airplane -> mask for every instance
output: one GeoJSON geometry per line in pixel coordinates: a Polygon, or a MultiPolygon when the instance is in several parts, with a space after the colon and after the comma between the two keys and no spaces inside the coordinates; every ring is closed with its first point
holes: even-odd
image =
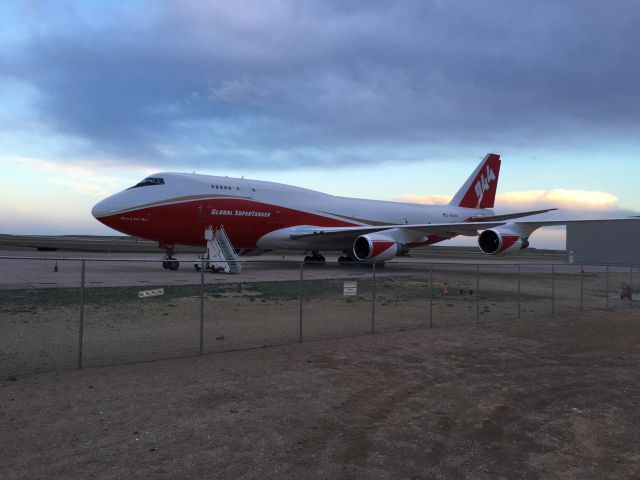
{"type": "Polygon", "coordinates": [[[175,245],[206,246],[205,229],[223,227],[235,251],[241,255],[256,255],[276,249],[312,253],[304,258],[306,264],[325,264],[325,257],[319,252],[337,250],[345,253],[337,259],[339,263],[375,263],[379,265],[416,247],[438,243],[459,236],[478,236],[478,246],[483,253],[492,255],[529,247],[530,234],[540,226],[567,224],[566,221],[519,222],[512,220],[555,210],[549,209],[495,215],[493,210],[501,163],[499,154],[488,153],[447,205],[427,205],[336,196],[294,186],[265,181],[187,173],[164,172],[153,174],[136,184],[97,203],[92,210],[92,215],[103,224],[128,235],[159,242],[159,247],[165,249],[164,268],[175,270],[180,263],[173,256],[175,245]]]}

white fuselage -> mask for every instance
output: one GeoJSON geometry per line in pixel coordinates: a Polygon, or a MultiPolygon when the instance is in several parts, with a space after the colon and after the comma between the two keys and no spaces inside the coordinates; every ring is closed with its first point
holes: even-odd
{"type": "MultiPolygon", "coordinates": [[[[493,214],[492,210],[467,208],[445,205],[424,205],[400,202],[341,197],[293,186],[271,182],[195,174],[163,172],[155,174],[145,179],[147,184],[130,188],[99,202],[92,211],[93,215],[108,226],[128,234],[167,243],[202,245],[204,241],[204,228],[223,225],[233,245],[242,250],[265,250],[280,248],[300,250],[311,249],[348,249],[352,240],[345,241],[334,239],[330,242],[320,242],[317,238],[307,241],[289,239],[288,232],[292,229],[303,227],[341,227],[464,222],[467,218],[493,214]]],[[[427,244],[445,240],[448,236],[431,238],[405,230],[389,234],[402,236],[396,239],[406,244],[427,244]]]]}

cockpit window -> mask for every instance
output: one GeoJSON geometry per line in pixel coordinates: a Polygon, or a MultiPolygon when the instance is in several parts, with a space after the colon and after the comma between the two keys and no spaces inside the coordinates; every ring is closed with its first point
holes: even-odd
{"type": "Polygon", "coordinates": [[[156,185],[163,185],[164,183],[164,179],[159,177],[148,177],[143,180],[137,184],[129,188],[129,189],[147,186],[156,185]]]}

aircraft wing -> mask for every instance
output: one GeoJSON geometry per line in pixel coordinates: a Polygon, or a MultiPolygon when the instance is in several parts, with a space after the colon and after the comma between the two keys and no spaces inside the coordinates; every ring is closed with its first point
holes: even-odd
{"type": "Polygon", "coordinates": [[[306,239],[318,239],[322,238],[339,241],[353,240],[360,235],[369,233],[380,232],[395,229],[409,231],[415,234],[428,235],[439,235],[445,237],[450,237],[458,235],[467,236],[476,236],[481,231],[502,226],[506,226],[527,236],[540,227],[566,225],[572,223],[585,223],[600,222],[604,220],[636,220],[640,221],[640,217],[631,217],[615,219],[567,220],[560,220],[511,222],[505,221],[513,217],[509,215],[517,215],[517,217],[542,213],[549,210],[538,211],[488,217],[483,217],[494,219],[494,221],[470,221],[451,223],[409,224],[397,224],[370,226],[338,227],[326,227],[304,226],[294,228],[289,231],[289,238],[293,240],[306,239]]]}
{"type": "Polygon", "coordinates": [[[515,222],[516,224],[526,226],[533,226],[537,227],[552,226],[565,225],[573,223],[594,223],[608,221],[614,221],[629,220],[636,221],[640,220],[640,217],[634,217],[613,218],[591,219],[580,219],[564,220],[560,220],[521,222],[515,222]]]}
{"type": "Polygon", "coordinates": [[[293,240],[321,236],[342,240],[351,238],[355,239],[359,235],[393,229],[408,230],[425,235],[439,235],[448,236],[463,235],[472,236],[477,235],[479,231],[504,225],[507,220],[540,214],[555,210],[555,208],[522,212],[501,215],[481,216],[471,217],[463,222],[453,223],[408,224],[344,227],[302,227],[294,229],[290,232],[289,238],[293,240]]]}
{"type": "Polygon", "coordinates": [[[472,217],[466,221],[470,222],[479,222],[500,221],[507,220],[529,216],[545,213],[552,211],[557,210],[557,208],[546,209],[533,211],[519,212],[508,214],[501,215],[481,216],[472,217]]]}
{"type": "Polygon", "coordinates": [[[561,226],[576,223],[594,223],[608,221],[618,221],[625,220],[640,221],[640,217],[634,216],[632,217],[614,218],[592,219],[582,219],[560,220],[538,221],[533,221],[515,222],[509,225],[515,224],[526,229],[530,229],[532,231],[538,228],[548,226],[561,226]]]}
{"type": "Polygon", "coordinates": [[[293,240],[306,239],[317,237],[330,238],[335,240],[340,239],[355,238],[363,234],[378,232],[394,229],[402,230],[406,230],[424,235],[440,235],[444,236],[463,235],[469,235],[473,236],[477,235],[479,231],[504,225],[506,222],[502,221],[484,222],[475,222],[440,223],[422,224],[407,224],[368,226],[342,227],[302,227],[294,229],[289,232],[289,238],[293,240]]]}

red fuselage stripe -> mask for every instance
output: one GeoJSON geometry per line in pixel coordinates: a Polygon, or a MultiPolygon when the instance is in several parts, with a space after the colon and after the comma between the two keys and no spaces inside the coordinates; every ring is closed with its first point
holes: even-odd
{"type": "Polygon", "coordinates": [[[358,224],[289,208],[240,198],[214,198],[140,208],[98,218],[102,223],[118,231],[137,237],[162,242],[198,246],[205,246],[204,231],[209,225],[216,229],[222,225],[235,248],[244,249],[255,249],[257,240],[271,231],[299,225],[309,225],[331,227],[357,226],[358,224]]]}

